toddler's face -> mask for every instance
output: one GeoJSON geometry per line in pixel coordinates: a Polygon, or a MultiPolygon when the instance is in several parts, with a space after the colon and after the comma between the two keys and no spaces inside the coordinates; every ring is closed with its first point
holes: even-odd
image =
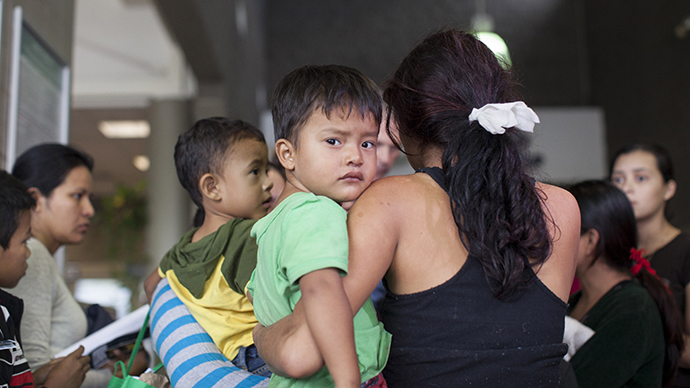
{"type": "Polygon", "coordinates": [[[30,251],[26,243],[30,236],[31,211],[27,210],[22,212],[19,218],[19,224],[11,238],[7,249],[0,247],[0,265],[3,269],[0,272],[0,286],[8,288],[15,287],[19,281],[25,274],[28,267],[27,260],[30,254],[30,251]]]}
{"type": "Polygon", "coordinates": [[[372,115],[367,115],[364,119],[355,109],[347,118],[343,112],[333,112],[329,118],[318,108],[299,131],[297,145],[294,151],[294,169],[293,174],[305,190],[328,197],[340,203],[355,200],[369,186],[376,172],[376,144],[378,133],[378,127],[372,115]]]}
{"type": "Polygon", "coordinates": [[[267,173],[268,167],[268,152],[266,144],[254,139],[243,139],[234,143],[232,147],[228,152],[224,162],[219,184],[224,194],[221,202],[222,212],[235,218],[257,219],[266,215],[271,201],[270,189],[274,186],[267,173]]]}

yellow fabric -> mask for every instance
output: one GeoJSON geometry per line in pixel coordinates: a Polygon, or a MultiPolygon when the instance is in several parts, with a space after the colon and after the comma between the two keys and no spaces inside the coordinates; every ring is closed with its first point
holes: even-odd
{"type": "Polygon", "coordinates": [[[179,281],[172,269],[163,274],[159,267],[159,275],[167,278],[172,289],[188,308],[199,323],[208,333],[220,350],[229,360],[233,360],[237,355],[240,347],[247,347],[253,344],[252,331],[257,323],[252,305],[246,296],[235,292],[229,286],[220,270],[226,257],[221,257],[209,279],[205,282],[203,296],[199,299],[195,298],[179,281]]]}

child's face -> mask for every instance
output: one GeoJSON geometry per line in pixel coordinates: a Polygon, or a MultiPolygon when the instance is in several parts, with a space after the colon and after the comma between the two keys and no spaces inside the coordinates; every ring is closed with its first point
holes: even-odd
{"type": "Polygon", "coordinates": [[[227,215],[237,218],[257,219],[266,215],[271,202],[271,195],[270,191],[273,185],[267,174],[268,164],[268,152],[266,144],[254,139],[243,139],[236,142],[228,152],[219,181],[223,194],[221,205],[221,211],[227,215]]]}
{"type": "Polygon", "coordinates": [[[340,203],[355,200],[371,183],[376,172],[376,142],[378,134],[378,127],[372,115],[368,115],[364,118],[355,110],[347,117],[341,112],[333,112],[329,118],[318,108],[312,114],[299,133],[298,143],[294,151],[294,169],[292,173],[297,180],[296,185],[303,190],[328,197],[340,203]]]}
{"type": "Polygon", "coordinates": [[[30,254],[30,251],[27,246],[27,241],[30,237],[31,212],[27,210],[20,213],[18,226],[11,238],[7,249],[0,247],[0,266],[2,266],[2,271],[0,271],[0,286],[8,288],[13,288],[25,274],[28,267],[27,260],[30,254]]]}

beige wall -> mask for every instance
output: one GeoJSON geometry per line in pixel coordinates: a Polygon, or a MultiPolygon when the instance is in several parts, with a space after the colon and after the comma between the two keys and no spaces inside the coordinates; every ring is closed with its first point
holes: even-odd
{"type": "Polygon", "coordinates": [[[2,19],[0,45],[0,168],[5,168],[5,163],[7,132],[7,118],[9,95],[9,81],[14,8],[21,5],[24,20],[51,48],[66,64],[71,65],[72,57],[74,14],[74,0],[3,0],[2,5],[2,19]]]}

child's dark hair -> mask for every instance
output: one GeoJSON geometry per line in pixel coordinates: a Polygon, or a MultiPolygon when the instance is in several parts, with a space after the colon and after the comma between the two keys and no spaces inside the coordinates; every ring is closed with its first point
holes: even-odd
{"type": "Polygon", "coordinates": [[[12,236],[18,228],[20,214],[24,211],[30,211],[35,205],[35,201],[28,192],[28,188],[20,181],[4,170],[0,170],[0,245],[4,249],[8,248],[12,236]]]}
{"type": "Polygon", "coordinates": [[[508,298],[528,286],[532,280],[522,275],[528,265],[537,266],[546,261],[551,251],[551,243],[545,214],[542,208],[543,194],[535,185],[535,180],[526,173],[527,161],[523,154],[524,141],[516,129],[507,129],[503,135],[493,135],[480,126],[478,122],[470,122],[468,116],[473,108],[480,108],[486,104],[511,102],[517,99],[511,74],[503,68],[491,50],[470,34],[454,30],[445,30],[430,36],[409,53],[397,69],[384,92],[384,99],[389,107],[387,120],[396,119],[400,135],[411,139],[417,143],[422,151],[431,145],[443,149],[442,168],[461,238],[470,255],[479,259],[496,298],[508,298]]]}
{"type": "Polygon", "coordinates": [[[317,109],[321,109],[328,118],[335,109],[336,114],[344,112],[346,118],[356,110],[364,118],[371,113],[378,126],[381,121],[381,99],[378,86],[370,79],[354,68],[336,65],[324,65],[322,66],[305,66],[295,69],[284,77],[276,87],[272,97],[272,110],[275,136],[275,140],[286,139],[297,146],[297,133],[308,120],[312,113],[317,109]]]}
{"type": "Polygon", "coordinates": [[[667,183],[671,180],[674,180],[674,170],[671,156],[667,149],[657,144],[647,143],[635,143],[623,147],[616,152],[611,160],[609,168],[609,180],[613,172],[613,168],[616,161],[621,155],[627,154],[636,151],[644,151],[652,154],[655,158],[658,170],[660,171],[665,183],[667,183]]]}
{"type": "MultiPolygon", "coordinates": [[[[595,259],[605,260],[607,265],[624,273],[629,273],[633,264],[631,258],[631,248],[637,247],[637,233],[635,217],[632,206],[624,193],[609,182],[601,181],[585,181],[572,186],[569,190],[577,200],[581,215],[581,234],[593,228],[599,233],[599,241],[594,253],[595,259]]],[[[666,354],[663,372],[663,385],[668,384],[675,372],[684,346],[683,337],[683,319],[670,292],[663,281],[643,268],[633,277],[647,289],[657,305],[662,319],[666,344],[666,354]]]]}
{"type": "Polygon", "coordinates": [[[246,122],[239,120],[231,120],[221,117],[213,117],[199,120],[187,131],[179,136],[175,148],[174,157],[177,174],[180,182],[189,194],[192,200],[199,208],[203,210],[202,201],[202,195],[199,189],[200,178],[207,173],[218,173],[222,171],[222,167],[231,147],[240,140],[247,139],[254,139],[261,142],[266,143],[263,133],[256,127],[246,122]]]}
{"type": "Polygon", "coordinates": [[[29,188],[36,187],[44,197],[49,197],[54,189],[62,183],[67,176],[74,168],[82,166],[86,167],[89,171],[93,171],[93,159],[85,153],[65,145],[53,143],[48,143],[35,146],[22,153],[16,160],[12,171],[12,175],[21,181],[29,188]]]}

